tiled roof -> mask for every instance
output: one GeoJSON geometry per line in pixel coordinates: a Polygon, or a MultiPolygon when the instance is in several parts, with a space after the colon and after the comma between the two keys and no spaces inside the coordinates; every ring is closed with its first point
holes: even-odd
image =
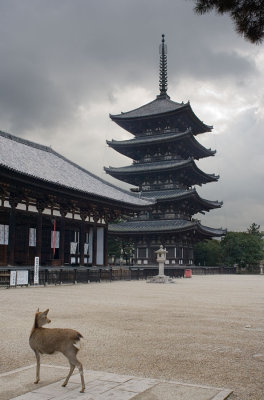
{"type": "Polygon", "coordinates": [[[119,141],[115,140],[107,140],[107,144],[115,149],[120,152],[126,152],[130,149],[130,153],[134,149],[147,146],[152,145],[162,144],[168,142],[170,143],[178,141],[187,141],[196,151],[191,150],[192,154],[196,155],[198,154],[200,158],[204,156],[215,155],[216,151],[206,148],[196,140],[192,133],[190,129],[189,129],[184,132],[165,132],[161,134],[144,135],[136,137],[132,139],[119,141]]]}
{"type": "Polygon", "coordinates": [[[188,129],[184,132],[169,132],[167,133],[139,136],[131,139],[119,141],[115,140],[107,141],[107,144],[112,145],[110,144],[115,144],[120,146],[135,145],[164,142],[167,140],[179,139],[191,135],[191,133],[188,129]]]}
{"type": "Polygon", "coordinates": [[[76,164],[70,161],[50,148],[0,131],[0,168],[4,167],[23,175],[29,176],[44,181],[64,187],[100,197],[126,203],[130,205],[144,206],[152,203],[152,200],[145,200],[137,195],[119,188],[103,180],[76,164]]]}
{"type": "Polygon", "coordinates": [[[116,115],[111,115],[109,116],[113,119],[117,118],[119,119],[134,118],[148,116],[170,112],[184,107],[187,105],[183,103],[179,103],[172,101],[168,96],[164,98],[157,98],[149,103],[131,111],[123,113],[116,115]]]}
{"type": "Polygon", "coordinates": [[[118,152],[138,161],[142,155],[142,151],[146,150],[146,148],[152,146],[153,148],[161,144],[166,144],[171,147],[177,145],[177,150],[181,153],[186,154],[186,151],[188,151],[188,155],[193,157],[197,159],[212,156],[217,152],[215,150],[207,149],[203,145],[199,143],[193,135],[191,130],[189,128],[184,132],[179,132],[173,131],[169,132],[165,132],[161,134],[141,135],[132,139],[119,141],[117,140],[107,140],[107,144],[118,152]],[[184,145],[182,151],[179,146],[183,143],[184,145]]]}
{"type": "Polygon", "coordinates": [[[188,190],[184,189],[168,189],[166,190],[157,190],[145,191],[141,192],[141,195],[145,198],[168,199],[174,199],[184,197],[196,193],[195,189],[188,190]]]}
{"type": "Polygon", "coordinates": [[[193,229],[197,230],[203,234],[213,237],[225,235],[226,231],[222,229],[216,229],[208,227],[202,225],[196,221],[192,221],[176,219],[174,220],[165,220],[129,221],[116,224],[109,224],[109,233],[118,234],[135,234],[157,232],[174,232],[187,231],[193,229]]]}
{"type": "Polygon", "coordinates": [[[105,168],[106,171],[123,172],[121,173],[131,172],[152,171],[156,171],[163,170],[169,168],[178,167],[182,166],[187,165],[192,161],[189,160],[175,160],[171,161],[160,161],[158,162],[140,163],[122,167],[113,167],[105,168]]]}
{"type": "Polygon", "coordinates": [[[191,158],[187,160],[178,160],[164,161],[144,163],[137,163],[129,166],[119,167],[120,168],[112,167],[108,168],[104,167],[104,170],[112,176],[116,176],[120,174],[124,174],[127,176],[131,174],[141,174],[145,172],[151,173],[160,172],[168,170],[178,170],[178,168],[192,168],[192,170],[202,178],[204,182],[209,181],[216,181],[219,177],[214,174],[208,174],[199,169],[191,158]]]}
{"type": "Polygon", "coordinates": [[[147,198],[161,200],[173,200],[190,197],[190,196],[194,196],[203,203],[205,203],[209,206],[213,207],[214,208],[221,207],[223,203],[218,201],[213,201],[201,198],[198,194],[196,190],[196,189],[185,190],[183,189],[173,189],[169,190],[163,190],[149,191],[141,192],[142,197],[147,198]]]}

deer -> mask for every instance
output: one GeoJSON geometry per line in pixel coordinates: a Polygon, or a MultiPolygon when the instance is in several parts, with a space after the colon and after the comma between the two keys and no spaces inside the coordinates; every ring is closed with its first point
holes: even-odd
{"type": "Polygon", "coordinates": [[[49,309],[42,312],[38,309],[36,313],[34,322],[29,339],[29,344],[35,354],[37,363],[36,368],[36,381],[33,383],[37,384],[40,380],[40,354],[52,354],[56,352],[60,352],[68,359],[70,366],[70,370],[62,386],[66,386],[76,366],[79,370],[82,387],[80,393],[84,393],[85,387],[82,363],[77,359],[76,355],[79,350],[78,346],[80,339],[84,337],[77,331],[72,329],[54,328],[43,328],[43,325],[49,324],[51,321],[47,316],[49,309]]]}

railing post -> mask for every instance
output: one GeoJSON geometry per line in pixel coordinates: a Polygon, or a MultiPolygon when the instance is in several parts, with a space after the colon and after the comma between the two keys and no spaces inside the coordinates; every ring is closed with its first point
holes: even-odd
{"type": "Polygon", "coordinates": [[[49,273],[48,269],[45,269],[45,275],[44,282],[44,286],[47,286],[48,284],[49,273]]]}
{"type": "Polygon", "coordinates": [[[74,284],[77,284],[77,270],[75,267],[74,272],[74,284]]]}

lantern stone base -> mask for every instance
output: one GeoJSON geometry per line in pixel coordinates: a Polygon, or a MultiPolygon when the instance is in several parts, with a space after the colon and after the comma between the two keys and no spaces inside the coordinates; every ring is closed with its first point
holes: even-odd
{"type": "Polygon", "coordinates": [[[147,283],[160,283],[164,284],[169,283],[176,283],[176,281],[172,278],[165,275],[155,275],[157,276],[150,277],[147,279],[147,283]]]}

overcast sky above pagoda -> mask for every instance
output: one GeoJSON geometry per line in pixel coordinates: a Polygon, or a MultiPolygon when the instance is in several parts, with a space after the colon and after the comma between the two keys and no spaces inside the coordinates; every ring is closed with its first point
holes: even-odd
{"type": "Polygon", "coordinates": [[[195,114],[205,123],[214,126],[213,133],[199,135],[198,140],[205,146],[217,150],[216,156],[197,162],[198,167],[206,172],[220,175],[220,182],[207,184],[198,189],[199,195],[210,200],[224,200],[224,207],[199,217],[205,225],[243,231],[253,222],[259,223],[264,230],[264,74],[264,46],[252,45],[236,34],[230,18],[209,14],[201,17],[194,14],[192,1],[178,0],[88,0],[0,0],[0,130],[47,145],[105,179],[122,186],[124,185],[104,173],[103,166],[119,166],[131,164],[130,160],[107,147],[105,141],[113,138],[119,140],[133,137],[109,120],[109,115],[131,110],[153,100],[159,92],[158,78],[159,66],[158,48],[163,32],[168,46],[168,93],[173,101],[190,101],[195,114]]]}

